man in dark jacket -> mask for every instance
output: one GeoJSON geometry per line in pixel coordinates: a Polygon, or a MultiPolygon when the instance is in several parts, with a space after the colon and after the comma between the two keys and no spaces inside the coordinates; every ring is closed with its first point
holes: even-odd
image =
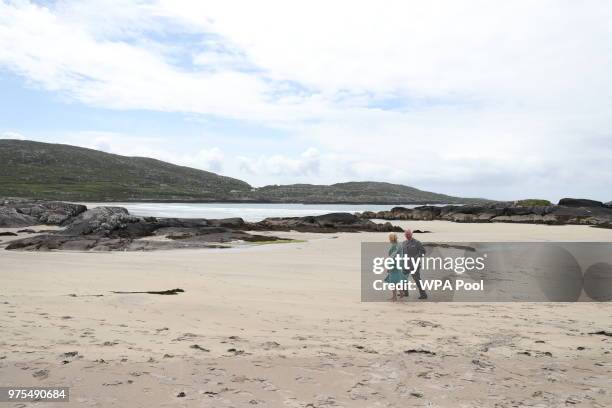
{"type": "MultiPolygon", "coordinates": [[[[404,234],[406,239],[402,244],[403,253],[416,261],[416,259],[427,253],[421,242],[413,238],[412,230],[406,229],[404,234]]],[[[410,266],[415,264],[409,262],[409,268],[404,270],[405,275],[411,275],[416,284],[420,294],[419,299],[427,299],[427,295],[421,283],[420,270],[420,265],[413,272],[410,266]]],[[[408,297],[408,291],[406,290],[403,295],[408,297]]]]}

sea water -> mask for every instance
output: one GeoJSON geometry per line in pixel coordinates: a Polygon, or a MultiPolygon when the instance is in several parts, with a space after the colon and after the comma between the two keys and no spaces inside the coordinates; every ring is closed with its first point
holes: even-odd
{"type": "MultiPolygon", "coordinates": [[[[118,206],[126,208],[131,214],[141,216],[148,216],[182,218],[205,218],[212,219],[240,217],[247,221],[256,222],[268,217],[282,217],[313,216],[336,212],[341,212],[386,211],[398,205],[380,205],[322,204],[271,204],[249,203],[175,203],[133,202],[127,203],[119,202],[111,203],[83,203],[89,208],[100,206],[118,206]]],[[[400,205],[407,208],[413,208],[419,205],[400,205]]]]}

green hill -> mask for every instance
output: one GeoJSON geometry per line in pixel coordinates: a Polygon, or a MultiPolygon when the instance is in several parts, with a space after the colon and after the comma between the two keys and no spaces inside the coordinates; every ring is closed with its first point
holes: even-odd
{"type": "Polygon", "coordinates": [[[436,203],[474,203],[487,201],[479,198],[460,198],[421,190],[407,186],[382,182],[347,182],[330,185],[296,184],[288,185],[272,185],[259,188],[254,192],[258,197],[276,202],[326,203],[358,203],[381,204],[436,203]]]}
{"type": "Polygon", "coordinates": [[[11,196],[35,198],[46,198],[58,200],[79,200],[84,201],[95,200],[110,201],[155,199],[166,200],[208,200],[229,199],[232,190],[249,192],[251,188],[249,184],[239,180],[209,172],[142,157],[127,157],[75,146],[16,140],[0,140],[0,196],[11,196]]]}
{"type": "Polygon", "coordinates": [[[75,146],[16,140],[0,140],[0,197],[18,197],[74,201],[242,201],[298,203],[361,203],[376,204],[443,203],[471,203],[485,200],[460,198],[420,190],[407,186],[378,182],[352,182],[327,185],[296,184],[292,185],[272,185],[255,189],[243,181],[209,172],[142,157],[128,157],[75,146]]]}

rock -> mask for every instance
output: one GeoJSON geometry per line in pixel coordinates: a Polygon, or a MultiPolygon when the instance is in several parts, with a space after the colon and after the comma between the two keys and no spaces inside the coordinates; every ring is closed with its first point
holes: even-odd
{"type": "Polygon", "coordinates": [[[121,207],[96,207],[82,213],[68,224],[65,230],[60,233],[62,235],[81,235],[116,236],[142,236],[146,235],[145,230],[149,222],[144,219],[130,215],[126,209],[121,207]],[[139,224],[136,228],[128,229],[129,224],[139,224]]]}
{"type": "Polygon", "coordinates": [[[444,218],[451,221],[456,222],[475,222],[475,221],[478,217],[473,214],[457,213],[453,213],[446,215],[444,218]]]}
{"type": "Polygon", "coordinates": [[[603,202],[587,199],[562,198],[557,204],[561,206],[572,207],[604,207],[603,202]]]}
{"type": "Polygon", "coordinates": [[[487,204],[475,205],[419,206],[413,209],[409,209],[402,207],[394,207],[391,211],[371,212],[365,212],[358,215],[363,219],[430,220],[445,220],[455,222],[496,222],[519,223],[548,224],[552,225],[575,224],[596,226],[609,229],[612,224],[612,207],[596,201],[576,199],[564,199],[559,202],[567,205],[538,205],[528,206],[507,202],[499,202],[487,204]]]}
{"type": "Polygon", "coordinates": [[[128,241],[115,241],[103,240],[96,242],[94,250],[113,250],[115,245],[121,245],[122,249],[133,250],[142,250],[164,248],[201,247],[204,243],[215,242],[221,243],[241,240],[248,241],[271,241],[279,238],[252,235],[236,229],[248,226],[242,218],[232,218],[215,220],[143,217],[137,217],[129,214],[125,208],[117,207],[98,207],[87,211],[75,218],[60,235],[81,236],[133,240],[153,235],[164,236],[172,240],[182,242],[175,244],[165,242],[153,243],[148,243],[128,241]]]}
{"type": "Polygon", "coordinates": [[[31,229],[24,229],[16,231],[19,233],[27,233],[31,234],[36,233],[36,231],[31,229]]]}
{"type": "Polygon", "coordinates": [[[214,219],[208,220],[208,224],[215,227],[223,227],[227,228],[240,229],[245,226],[245,222],[242,218],[234,217],[235,218],[218,219],[214,219]]]}
{"type": "Polygon", "coordinates": [[[0,227],[6,227],[10,228],[31,226],[37,224],[36,218],[30,216],[19,212],[16,208],[2,206],[0,209],[0,227]]]}
{"type": "Polygon", "coordinates": [[[176,241],[181,241],[182,243],[191,244],[214,242],[220,243],[236,241],[245,241],[249,242],[272,241],[280,239],[272,236],[253,235],[242,231],[221,227],[204,226],[206,227],[187,228],[181,227],[166,227],[155,230],[154,234],[164,236],[169,239],[176,241]]]}
{"type": "Polygon", "coordinates": [[[372,219],[377,217],[377,213],[372,211],[364,211],[364,212],[360,214],[356,214],[354,215],[361,217],[359,218],[372,219]]]}
{"type": "MultiPolygon", "coordinates": [[[[404,207],[396,207],[392,208],[389,215],[394,219],[402,220],[406,220],[410,219],[411,216],[413,211],[404,207]]],[[[387,219],[389,218],[384,218],[387,219]]]]}
{"type": "Polygon", "coordinates": [[[287,217],[267,218],[262,221],[254,223],[249,223],[246,228],[251,230],[288,231],[328,233],[343,232],[373,231],[388,232],[394,231],[401,232],[404,230],[400,227],[394,226],[390,223],[378,224],[349,213],[332,213],[319,216],[295,217],[287,217]]]}
{"type": "Polygon", "coordinates": [[[555,206],[549,215],[555,218],[557,224],[578,224],[595,225],[608,222],[612,219],[612,210],[604,207],[581,207],[555,206]]]}
{"type": "Polygon", "coordinates": [[[509,215],[497,216],[490,219],[490,222],[498,222],[519,223],[534,223],[539,224],[544,222],[543,216],[535,214],[528,214],[524,215],[509,215]]]}
{"type": "Polygon", "coordinates": [[[442,207],[430,206],[420,206],[422,207],[417,207],[412,210],[411,214],[409,219],[418,220],[433,220],[437,218],[441,215],[442,211],[442,207]]]}
{"type": "Polygon", "coordinates": [[[13,232],[0,232],[0,236],[18,236],[18,234],[13,232]]]}
{"type": "Polygon", "coordinates": [[[18,199],[5,199],[0,201],[0,227],[22,227],[40,224],[51,225],[62,225],[69,220],[86,210],[86,206],[76,204],[52,201],[18,199]]]}
{"type": "Polygon", "coordinates": [[[56,235],[39,235],[34,237],[28,237],[10,242],[6,247],[7,250],[45,251],[52,250],[68,250],[77,251],[100,250],[117,250],[126,249],[131,244],[132,240],[128,239],[109,239],[101,237],[68,236],[56,235]]]}

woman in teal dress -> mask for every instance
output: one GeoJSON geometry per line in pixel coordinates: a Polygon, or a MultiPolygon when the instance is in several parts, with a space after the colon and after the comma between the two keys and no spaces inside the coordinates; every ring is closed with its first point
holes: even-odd
{"type": "MultiPolygon", "coordinates": [[[[397,264],[396,266],[395,263],[393,268],[387,270],[387,275],[384,282],[397,284],[401,282],[407,280],[401,268],[397,268],[397,264]]],[[[389,235],[389,241],[391,245],[388,252],[388,257],[394,258],[398,255],[402,256],[403,252],[402,245],[398,241],[397,235],[394,232],[389,235]]],[[[397,289],[393,289],[393,295],[391,299],[393,301],[397,301],[397,289]]],[[[403,297],[402,294],[403,293],[400,289],[400,297],[403,297]]]]}

